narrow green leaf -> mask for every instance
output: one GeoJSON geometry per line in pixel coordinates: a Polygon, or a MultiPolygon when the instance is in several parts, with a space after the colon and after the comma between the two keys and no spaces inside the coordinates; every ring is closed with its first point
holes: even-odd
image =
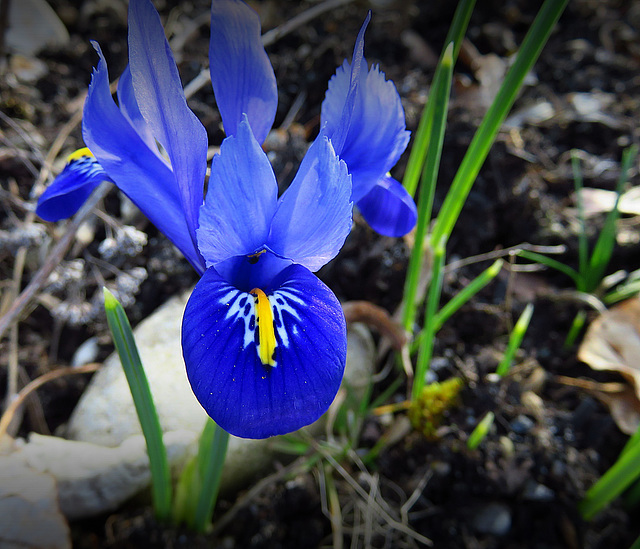
{"type": "Polygon", "coordinates": [[[585,324],[587,317],[586,312],[582,309],[577,313],[572,322],[571,326],[563,344],[563,348],[567,350],[573,346],[582,330],[585,324]]]}
{"type": "Polygon", "coordinates": [[[504,263],[503,259],[498,259],[489,267],[472,280],[468,285],[459,292],[445,305],[440,309],[435,318],[435,328],[438,332],[443,324],[457,311],[481,290],[491,282],[499,273],[504,263]]]}
{"type": "Polygon", "coordinates": [[[476,449],[486,436],[493,424],[495,416],[493,412],[488,411],[471,433],[467,441],[467,447],[471,450],[476,449]]]}
{"type": "Polygon", "coordinates": [[[584,202],[582,194],[582,189],[584,188],[581,168],[580,167],[580,161],[577,155],[577,151],[573,150],[571,155],[572,169],[573,173],[579,224],[580,224],[578,236],[579,244],[579,272],[584,277],[586,273],[589,259],[588,254],[588,238],[586,232],[586,226],[584,206],[584,202]]]}
{"type": "Polygon", "coordinates": [[[640,292],[640,280],[628,280],[621,284],[614,290],[603,297],[603,302],[608,306],[633,296],[640,292]]]}
{"type": "Polygon", "coordinates": [[[603,508],[616,498],[640,476],[640,444],[635,444],[621,455],[616,462],[587,492],[584,499],[579,504],[578,508],[585,520],[590,520],[603,508]]]}
{"type": "Polygon", "coordinates": [[[443,238],[448,239],[451,233],[473,184],[503,122],[519,92],[525,77],[536,61],[552,30],[569,0],[545,0],[538,14],[524,40],[514,63],[508,72],[498,93],[476,133],[458,170],[438,216],[432,235],[432,243],[438,242],[443,238]]]}
{"type": "MultiPolygon", "coordinates": [[[[499,259],[481,273],[459,292],[436,313],[434,317],[434,335],[438,332],[446,321],[465,304],[494,279],[499,273],[504,263],[503,259],[499,259]]],[[[409,349],[412,354],[418,349],[423,339],[427,335],[422,330],[409,349]]]]}
{"type": "Polygon", "coordinates": [[[213,420],[209,419],[206,424],[200,439],[197,462],[199,474],[202,483],[199,491],[193,524],[196,532],[205,532],[211,523],[214,508],[216,502],[228,445],[229,434],[217,425],[213,420]]]}
{"type": "Polygon", "coordinates": [[[507,374],[511,367],[515,354],[519,348],[528,328],[534,309],[533,305],[530,302],[525,308],[523,312],[520,316],[510,336],[506,351],[496,371],[497,374],[502,377],[507,374]]]}
{"type": "Polygon", "coordinates": [[[453,49],[453,43],[449,43],[438,66],[443,68],[438,74],[430,100],[436,107],[431,135],[428,146],[426,162],[422,175],[420,194],[418,204],[418,218],[416,227],[414,244],[408,266],[404,294],[403,326],[408,331],[412,331],[416,310],[416,296],[424,255],[424,250],[423,246],[430,221],[445,131],[452,77],[453,49]]]}
{"type": "Polygon", "coordinates": [[[435,339],[435,318],[439,305],[441,294],[443,279],[443,269],[445,258],[444,240],[434,249],[433,260],[432,276],[429,287],[425,310],[423,331],[424,335],[420,344],[412,390],[412,400],[416,400],[420,395],[425,383],[425,376],[431,361],[435,339]]]}
{"type": "Polygon", "coordinates": [[[518,256],[541,264],[559,271],[565,274],[571,278],[579,291],[584,291],[582,288],[582,277],[576,270],[556,260],[542,254],[541,254],[527,250],[519,250],[517,253],[518,256]]]}
{"type": "MultiPolygon", "coordinates": [[[[415,135],[403,180],[403,184],[410,195],[414,195],[423,166],[430,138],[432,134],[433,117],[437,111],[434,103],[429,99],[423,110],[418,129],[415,135]]],[[[454,44],[452,55],[452,64],[454,66],[475,4],[475,0],[461,0],[458,4],[455,14],[445,40],[441,58],[450,43],[454,44]]],[[[439,64],[434,74],[432,89],[433,94],[434,86],[439,77],[441,69],[439,64]]]]}
{"type": "Polygon", "coordinates": [[[618,207],[623,188],[628,179],[628,174],[638,152],[638,146],[633,146],[626,149],[623,154],[620,175],[617,183],[616,190],[617,195],[613,209],[608,213],[602,230],[597,240],[591,257],[589,263],[587,279],[588,285],[586,291],[591,292],[595,291],[600,284],[612,255],[616,240],[616,223],[620,216],[618,207]]]}
{"type": "Polygon", "coordinates": [[[640,549],[640,537],[638,537],[635,541],[630,548],[631,549],[640,549]]]}
{"type": "Polygon", "coordinates": [[[153,504],[156,515],[160,520],[167,520],[171,511],[171,478],[167,455],[162,436],[162,430],[145,373],[139,355],[131,327],[122,306],[108,289],[104,287],[104,306],[110,330],[130,389],[146,443],[149,458],[152,483],[153,504]]]}

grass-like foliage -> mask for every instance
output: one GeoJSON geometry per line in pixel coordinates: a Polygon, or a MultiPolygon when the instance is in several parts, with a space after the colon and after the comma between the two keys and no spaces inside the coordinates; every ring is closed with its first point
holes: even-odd
{"type": "Polygon", "coordinates": [[[115,297],[108,289],[104,288],[104,306],[111,334],[127,380],[146,443],[151,472],[153,505],[156,516],[161,520],[168,520],[171,510],[171,476],[166,449],[162,436],[162,430],[144,369],[138,351],[130,324],[123,308],[115,297]]]}
{"type": "Polygon", "coordinates": [[[432,354],[435,336],[441,324],[498,274],[501,263],[495,263],[447,303],[440,307],[442,282],[446,256],[446,245],[469,193],[495,139],[522,86],[525,76],[532,68],[568,1],[546,0],[542,6],[522,44],[516,58],[476,133],[452,182],[438,215],[432,220],[433,201],[443,143],[453,67],[473,6],[471,1],[459,3],[444,49],[435,73],[429,100],[426,106],[417,132],[403,183],[411,194],[416,188],[418,171],[422,173],[418,203],[418,219],[415,235],[415,242],[410,259],[404,293],[403,327],[412,333],[419,302],[418,288],[425,261],[430,261],[430,273],[424,317],[424,328],[416,339],[420,344],[411,397],[416,400],[422,391],[432,354]],[[433,228],[428,235],[428,229],[433,220],[433,228]]]}
{"type": "Polygon", "coordinates": [[[111,334],[127,380],[146,443],[151,472],[153,508],[157,518],[163,521],[171,519],[176,523],[184,523],[194,531],[205,532],[210,524],[216,499],[225,458],[229,434],[220,428],[209,418],[199,441],[199,452],[185,467],[180,477],[175,495],[172,499],[172,478],[162,431],[156,409],[130,324],[123,308],[113,294],[104,287],[104,301],[106,314],[111,334]]]}
{"type": "Polygon", "coordinates": [[[634,145],[625,150],[622,157],[620,174],[616,186],[616,200],[614,206],[608,213],[601,231],[591,251],[589,247],[584,208],[581,191],[583,187],[583,179],[578,157],[574,152],[572,156],[572,164],[576,194],[579,227],[578,242],[578,265],[577,269],[545,255],[526,250],[519,251],[519,256],[537,262],[564,273],[573,280],[577,291],[594,295],[603,300],[607,305],[625,298],[640,290],[637,276],[627,278],[625,282],[612,291],[608,291],[605,283],[605,274],[616,245],[616,223],[620,216],[618,204],[632,166],[638,153],[638,147],[634,145]]]}
{"type": "MultiPolygon", "coordinates": [[[[640,478],[640,427],[629,440],[614,465],[590,488],[582,501],[579,505],[579,509],[582,515],[586,520],[590,520],[602,509],[621,494],[640,478]]],[[[638,542],[632,546],[637,547],[638,542]]]]}

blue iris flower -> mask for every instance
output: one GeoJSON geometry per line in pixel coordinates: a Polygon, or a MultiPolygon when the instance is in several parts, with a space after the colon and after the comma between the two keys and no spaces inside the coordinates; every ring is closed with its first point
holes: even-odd
{"type": "MultiPolygon", "coordinates": [[[[210,69],[214,92],[227,137],[213,160],[205,196],[207,137],[204,127],[187,105],[179,75],[158,15],[149,0],[129,0],[129,64],[119,80],[116,105],[110,93],[107,66],[99,46],[93,43],[99,56],[83,111],[83,138],[88,148],[73,154],[67,167],[40,198],[37,211],[45,219],[56,220],[73,214],[100,180],[112,180],[178,248],[202,277],[190,297],[183,317],[182,346],[188,377],[195,395],[211,417],[224,429],[239,437],[262,438],[293,431],[316,420],[331,404],[342,378],[346,357],[346,325],[340,304],[333,294],[313,273],[336,256],[351,228],[352,178],[345,162],[353,162],[353,197],[366,213],[366,199],[376,191],[382,198],[399,195],[385,174],[405,147],[408,136],[396,91],[374,67],[366,76],[362,54],[366,21],[359,34],[351,67],[345,62],[332,81],[322,110],[325,127],[310,147],[290,187],[279,198],[275,174],[261,146],[274,121],[277,103],[275,74],[260,39],[259,16],[240,0],[213,0],[211,14],[210,69]],[[358,132],[374,134],[376,116],[381,125],[379,131],[392,133],[369,143],[380,153],[375,168],[370,168],[358,132]],[[387,117],[371,107],[393,110],[387,117]]],[[[385,211],[397,217],[398,207],[392,199],[385,211]]],[[[398,232],[398,219],[386,224],[398,232]]]]}
{"type": "Polygon", "coordinates": [[[413,228],[417,219],[417,210],[414,201],[401,184],[389,175],[389,171],[397,162],[409,142],[410,134],[406,129],[404,112],[399,95],[395,87],[375,65],[368,70],[363,53],[364,45],[364,33],[370,19],[369,13],[357,38],[351,63],[345,60],[331,79],[321,110],[321,124],[326,134],[331,140],[336,152],[347,164],[352,177],[353,191],[352,197],[368,224],[379,233],[389,236],[402,236],[413,228]]]}

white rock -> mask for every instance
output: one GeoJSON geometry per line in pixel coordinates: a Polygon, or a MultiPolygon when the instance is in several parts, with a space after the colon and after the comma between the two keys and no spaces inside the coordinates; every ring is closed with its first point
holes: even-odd
{"type": "MultiPolygon", "coordinates": [[[[56,437],[31,434],[28,443],[11,456],[39,473],[47,474],[56,479],[61,512],[70,519],[82,518],[115,509],[125,501],[145,488],[150,484],[150,475],[144,438],[140,435],[130,437],[117,448],[108,448],[90,443],[68,440],[56,437]]],[[[185,431],[176,431],[165,434],[164,439],[167,449],[170,463],[178,463],[193,440],[192,434],[185,431]]]]}
{"type": "Polygon", "coordinates": [[[53,47],[64,45],[69,39],[68,31],[46,0],[21,0],[9,2],[9,23],[5,38],[7,46],[11,51],[31,57],[46,46],[53,47]]]}
{"type": "Polygon", "coordinates": [[[59,508],[55,481],[52,475],[35,471],[26,464],[24,460],[19,458],[19,453],[8,456],[0,456],[0,547],[7,549],[70,549],[71,545],[69,528],[59,508]]]}
{"type": "MultiPolygon", "coordinates": [[[[147,376],[161,424],[165,432],[183,430],[201,433],[207,416],[193,394],[188,381],[182,356],[180,332],[182,315],[189,294],[185,294],[170,300],[137,326],[134,332],[137,345],[147,376]]],[[[72,439],[113,447],[118,446],[132,435],[142,434],[125,375],[115,352],[94,376],[73,413],[68,425],[67,436],[72,439]]]]}

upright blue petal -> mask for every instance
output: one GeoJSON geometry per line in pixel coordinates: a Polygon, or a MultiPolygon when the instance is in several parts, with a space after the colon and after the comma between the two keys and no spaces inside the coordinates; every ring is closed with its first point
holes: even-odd
{"type": "Polygon", "coordinates": [[[118,104],[121,112],[127,119],[150,149],[154,151],[158,149],[154,136],[150,127],[142,115],[138,106],[134,91],[130,68],[128,64],[118,81],[117,94],[118,104]]]}
{"type": "Polygon", "coordinates": [[[321,133],[308,150],[292,183],[279,200],[278,207],[272,223],[267,246],[276,253],[306,267],[312,271],[317,270],[337,255],[351,229],[352,211],[350,178],[345,163],[336,156],[331,143],[321,133]]]}
{"type": "Polygon", "coordinates": [[[83,135],[85,143],[114,182],[140,209],[160,231],[164,233],[181,251],[198,272],[204,272],[204,262],[192,240],[174,174],[169,166],[158,156],[157,152],[150,149],[113,101],[110,90],[107,66],[99,46],[93,43],[100,57],[98,65],[94,70],[83,112],[83,135]]]}
{"type": "Polygon", "coordinates": [[[385,75],[375,65],[367,72],[366,61],[362,56],[363,34],[368,18],[363,25],[357,40],[351,65],[346,59],[331,79],[321,110],[321,122],[337,153],[346,163],[352,176],[353,200],[357,202],[372,190],[379,180],[395,165],[408,143],[410,134],[406,130],[404,112],[401,101],[393,82],[385,80],[385,75]]]}
{"type": "Polygon", "coordinates": [[[149,0],[131,0],[129,4],[129,61],[135,95],[140,110],[152,130],[154,136],[166,150],[177,182],[184,212],[192,239],[195,244],[195,232],[198,222],[198,212],[203,200],[208,140],[205,129],[187,105],[178,71],[157,12],[149,0]]]}
{"type": "Polygon", "coordinates": [[[272,287],[245,293],[227,282],[212,268],[208,268],[191,295],[184,314],[182,332],[183,353],[190,383],[200,403],[219,426],[233,435],[246,438],[264,438],[293,431],[313,422],[329,407],[337,392],[343,375],[346,357],[346,326],[340,304],[328,288],[303,266],[293,265],[283,271],[273,282],[272,287]]]}
{"type": "Polygon", "coordinates": [[[381,178],[373,189],[358,202],[358,207],[368,224],[377,232],[383,235],[394,237],[403,236],[411,230],[417,221],[417,208],[412,198],[401,184],[390,176],[381,178]]]}
{"type": "Polygon", "coordinates": [[[263,248],[267,241],[269,227],[277,205],[277,184],[273,170],[266,155],[256,140],[245,116],[235,136],[228,137],[222,142],[220,153],[213,157],[206,199],[200,211],[200,226],[197,232],[199,249],[209,266],[234,256],[253,254],[263,248]]]}
{"type": "Polygon", "coordinates": [[[92,154],[86,147],[71,154],[64,169],[46,189],[39,198],[35,213],[44,220],[53,222],[70,217],[81,207],[95,188],[103,181],[112,181],[92,154]]]}
{"type": "MultiPolygon", "coordinates": [[[[364,55],[364,35],[371,18],[371,11],[369,11],[359,32],[355,43],[350,72],[345,70],[340,83],[336,99],[330,99],[326,108],[332,110],[328,119],[323,116],[321,125],[332,140],[337,154],[341,156],[347,142],[352,119],[356,105],[357,97],[362,93],[359,88],[362,73],[366,71],[367,65],[364,55]]],[[[325,109],[323,101],[321,117],[325,109]]]]}
{"type": "Polygon", "coordinates": [[[211,8],[211,33],[209,54],[211,79],[217,104],[222,117],[224,128],[227,135],[236,135],[243,113],[247,115],[252,129],[259,143],[263,142],[273,124],[277,106],[277,91],[275,75],[271,64],[262,44],[260,22],[256,13],[241,0],[213,0],[211,8]]]}

